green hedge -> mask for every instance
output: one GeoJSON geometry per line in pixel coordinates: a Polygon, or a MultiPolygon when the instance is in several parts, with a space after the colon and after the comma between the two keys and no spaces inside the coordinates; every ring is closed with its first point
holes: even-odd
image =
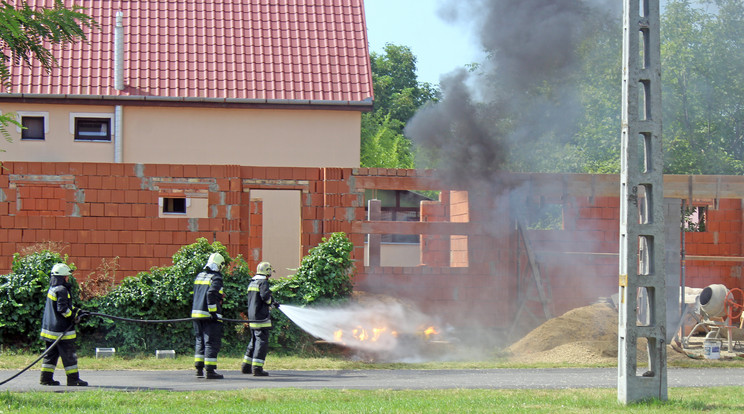
{"type": "MultiPolygon", "coordinates": [[[[58,252],[42,251],[23,256],[14,253],[12,268],[12,273],[7,275],[0,275],[0,344],[25,347],[42,344],[39,334],[46,298],[46,294],[49,288],[51,269],[56,263],[67,263],[71,270],[75,270],[75,265],[67,262],[68,256],[62,257],[58,252]]],[[[79,293],[79,287],[74,276],[67,278],[71,284],[74,296],[79,293]]]]}
{"type": "MultiPolygon", "coordinates": [[[[241,256],[232,259],[221,242],[210,243],[202,237],[194,243],[183,247],[173,256],[173,266],[157,267],[125,279],[107,294],[78,304],[82,308],[99,313],[133,319],[160,320],[190,318],[194,277],[203,267],[211,253],[217,252],[225,256],[223,316],[229,319],[242,319],[246,309],[246,295],[252,272],[241,256]]],[[[51,268],[55,263],[67,262],[67,257],[47,250],[25,256],[14,255],[13,272],[0,278],[0,344],[26,348],[41,345],[38,335],[51,268]]],[[[352,292],[351,276],[354,265],[350,257],[353,246],[344,233],[335,233],[311,250],[309,255],[303,258],[296,274],[286,278],[270,280],[276,301],[300,306],[343,300],[352,292]]],[[[81,353],[99,347],[115,347],[120,354],[151,354],[158,349],[173,349],[182,354],[192,354],[194,339],[192,322],[145,324],[113,320],[97,316],[89,318],[78,326],[81,353]]],[[[315,351],[312,338],[303,332],[278,310],[272,310],[275,328],[271,334],[271,350],[286,353],[315,351]]],[[[243,353],[249,339],[246,325],[226,322],[221,354],[238,355],[243,353]]],[[[79,298],[79,286],[72,276],[73,296],[79,298]]],[[[74,264],[67,263],[74,270],[74,264]]]]}

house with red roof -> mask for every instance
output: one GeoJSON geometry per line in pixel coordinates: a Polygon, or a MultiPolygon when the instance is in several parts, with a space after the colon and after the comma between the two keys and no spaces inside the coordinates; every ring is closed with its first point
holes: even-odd
{"type": "MultiPolygon", "coordinates": [[[[65,6],[79,5],[100,27],[87,31],[88,41],[62,47],[49,47],[58,64],[48,73],[41,67],[9,62],[11,89],[0,92],[0,112],[15,114],[23,129],[12,125],[6,128],[13,141],[0,143],[1,162],[40,162],[111,163],[139,167],[153,164],[272,167],[359,167],[361,114],[372,109],[373,91],[363,0],[64,0],[65,6]]],[[[255,259],[271,260],[279,270],[299,265],[301,191],[274,191],[270,188],[250,191],[250,199],[263,202],[263,251],[255,259]]],[[[215,184],[188,177],[164,177],[150,187],[160,195],[155,200],[159,218],[223,219],[225,202],[210,190],[215,184]]],[[[55,0],[26,0],[32,8],[52,8],[55,0]]],[[[196,220],[178,226],[197,229],[196,220]]]]}
{"type": "MultiPolygon", "coordinates": [[[[2,161],[52,161],[205,164],[310,167],[359,167],[361,113],[372,108],[373,94],[363,0],[142,0],[130,1],[65,0],[66,6],[81,5],[101,26],[88,32],[88,41],[63,48],[51,48],[58,64],[49,74],[40,67],[10,66],[12,88],[0,94],[1,113],[15,112],[26,129],[10,127],[13,143],[3,145],[2,161]]],[[[30,7],[51,8],[55,0],[28,0],[30,7]]]]}

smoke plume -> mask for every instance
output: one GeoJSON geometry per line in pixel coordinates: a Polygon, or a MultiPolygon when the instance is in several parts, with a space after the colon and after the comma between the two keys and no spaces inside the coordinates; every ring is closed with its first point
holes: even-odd
{"type": "Polygon", "coordinates": [[[620,15],[618,5],[606,0],[459,0],[446,2],[439,11],[441,17],[453,23],[475,28],[481,48],[489,53],[489,58],[472,71],[459,70],[442,77],[440,83],[443,97],[440,102],[422,108],[408,123],[405,134],[422,148],[425,154],[434,154],[437,170],[443,174],[442,179],[449,184],[461,184],[470,189],[478,189],[485,185],[492,190],[499,185],[498,173],[507,167],[523,171],[535,171],[531,154],[549,150],[543,144],[569,138],[575,130],[577,117],[581,114],[576,85],[580,62],[576,55],[577,47],[596,19],[607,18],[611,9],[617,19],[620,15]]]}

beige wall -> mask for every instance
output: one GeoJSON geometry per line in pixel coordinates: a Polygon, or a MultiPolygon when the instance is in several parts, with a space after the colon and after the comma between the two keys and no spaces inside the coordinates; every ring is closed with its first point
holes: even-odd
{"type": "Polygon", "coordinates": [[[74,130],[71,132],[71,124],[70,113],[76,113],[97,114],[101,116],[114,115],[114,108],[107,106],[88,106],[72,105],[71,106],[23,104],[16,105],[1,103],[0,110],[3,114],[27,112],[37,112],[46,113],[48,128],[45,141],[27,140],[21,141],[20,132],[14,124],[6,127],[13,141],[11,144],[4,140],[0,140],[0,149],[7,151],[0,154],[0,161],[36,161],[51,162],[66,161],[89,162],[114,162],[114,147],[112,142],[86,142],[74,140],[74,130]]]}
{"type": "MultiPolygon", "coordinates": [[[[416,243],[380,243],[380,266],[408,267],[416,267],[421,265],[421,255],[420,244],[416,243]]],[[[365,247],[364,265],[369,266],[369,245],[365,242],[364,249],[365,247]]]]}
{"type": "MultiPolygon", "coordinates": [[[[227,164],[255,166],[341,167],[358,167],[360,162],[360,111],[193,108],[123,106],[123,162],[130,163],[227,164]]],[[[0,109],[3,113],[25,111],[48,112],[49,129],[45,141],[21,141],[15,126],[8,127],[13,143],[0,142],[0,148],[7,152],[0,154],[0,161],[61,161],[114,162],[114,148],[113,142],[75,142],[70,126],[70,113],[94,113],[114,115],[114,106],[48,105],[12,104],[2,103],[0,109]]]]}
{"type": "Polygon", "coordinates": [[[260,199],[263,203],[263,217],[262,254],[261,261],[270,261],[276,272],[275,277],[283,277],[295,274],[301,259],[301,192],[294,190],[251,190],[250,195],[251,200],[260,199]]]}

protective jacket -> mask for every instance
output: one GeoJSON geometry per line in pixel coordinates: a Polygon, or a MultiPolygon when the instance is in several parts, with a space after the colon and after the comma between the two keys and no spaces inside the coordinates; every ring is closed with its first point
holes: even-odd
{"type": "Polygon", "coordinates": [[[59,336],[63,334],[62,340],[74,340],[76,337],[76,331],[74,325],[74,309],[70,292],[71,290],[71,285],[64,282],[64,278],[52,276],[46,300],[41,329],[41,339],[52,342],[56,340],[59,336]]]}
{"type": "Polygon", "coordinates": [[[251,329],[255,329],[270,328],[272,325],[270,317],[270,306],[273,302],[272,294],[269,288],[268,278],[263,275],[257,275],[252,278],[248,288],[247,301],[247,309],[249,325],[251,329]]]}
{"type": "Polygon", "coordinates": [[[196,318],[210,318],[212,313],[216,313],[219,318],[222,319],[223,280],[223,275],[219,272],[207,268],[195,277],[193,301],[191,317],[196,318]]]}

